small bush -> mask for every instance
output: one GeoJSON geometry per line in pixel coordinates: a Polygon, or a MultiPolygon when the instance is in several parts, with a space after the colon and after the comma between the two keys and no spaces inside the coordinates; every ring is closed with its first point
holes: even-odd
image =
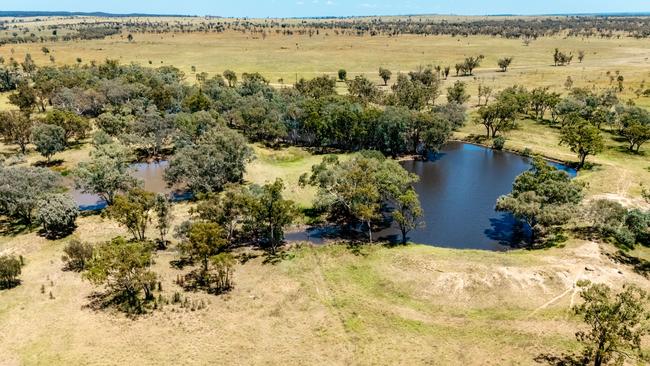
{"type": "Polygon", "coordinates": [[[17,154],[19,155],[15,155],[11,156],[4,161],[4,165],[8,166],[12,166],[25,163],[27,160],[26,156],[22,154],[17,154]]]}
{"type": "Polygon", "coordinates": [[[504,147],[506,142],[506,138],[502,136],[498,136],[493,139],[492,144],[493,149],[498,150],[502,150],[504,147]]]}
{"type": "Polygon", "coordinates": [[[223,293],[229,291],[233,286],[232,282],[233,270],[235,259],[230,253],[222,253],[211,258],[214,273],[213,277],[214,283],[212,290],[215,293],[223,293]]]}
{"type": "Polygon", "coordinates": [[[65,269],[68,270],[80,272],[86,269],[86,265],[93,255],[93,247],[91,244],[82,242],[76,239],[72,239],[64,249],[64,254],[61,259],[65,262],[65,269]]]}
{"type": "Polygon", "coordinates": [[[21,273],[21,268],[23,264],[22,260],[15,257],[15,256],[4,255],[0,257],[0,289],[7,289],[12,288],[20,284],[18,277],[21,273]]]}

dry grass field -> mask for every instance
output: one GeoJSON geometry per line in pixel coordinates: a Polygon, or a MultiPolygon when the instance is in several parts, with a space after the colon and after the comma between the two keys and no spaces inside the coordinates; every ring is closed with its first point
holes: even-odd
{"type": "MultiPolygon", "coordinates": [[[[650,44],[647,40],[624,37],[618,39],[563,37],[544,37],[525,45],[520,40],[481,36],[464,37],[403,35],[396,37],[378,36],[374,37],[341,36],[321,34],[312,36],[287,36],[271,34],[267,37],[235,32],[217,33],[134,34],[134,42],[129,42],[124,34],[100,40],[7,45],[0,47],[0,57],[21,59],[29,52],[39,65],[50,64],[49,55],[54,56],[56,64],[75,64],[78,57],[85,62],[117,59],[124,63],[134,62],[151,66],[172,65],[184,70],[189,81],[194,81],[195,73],[206,72],[212,75],[219,74],[228,69],[241,73],[259,72],[278,86],[293,84],[300,77],[310,78],[323,74],[335,75],[340,68],[347,69],[349,78],[363,73],[380,84],[377,71],[380,66],[391,69],[393,73],[410,71],[419,66],[436,65],[452,67],[466,57],[483,54],[485,59],[472,77],[448,78],[447,85],[461,79],[469,83],[471,93],[475,98],[478,82],[498,90],[517,83],[530,87],[547,86],[562,92],[567,75],[572,77],[575,86],[594,87],[606,87],[610,85],[608,71],[613,74],[617,71],[626,78],[623,98],[636,98],[633,92],[644,81],[650,82],[650,44]],[[566,52],[576,53],[582,49],[586,55],[583,63],[575,62],[565,67],[554,67],[552,61],[553,50],[557,47],[566,52]],[[515,57],[511,69],[505,73],[498,72],[497,59],[507,56],[515,57]],[[40,49],[44,46],[50,49],[50,54],[43,54],[40,49]]],[[[638,99],[638,104],[650,106],[650,97],[638,99]]]]}
{"type": "MultiPolygon", "coordinates": [[[[608,283],[618,288],[624,283],[636,283],[648,289],[648,281],[628,266],[614,262],[608,255],[613,248],[583,241],[573,241],[565,247],[533,252],[521,251],[506,253],[452,250],[421,246],[390,248],[375,246],[352,248],[342,245],[319,247],[299,246],[289,250],[287,259],[275,265],[263,263],[264,257],[258,256],[236,267],[234,292],[219,297],[198,293],[183,293],[173,282],[181,271],[171,267],[170,261],[178,256],[174,249],[157,253],[154,269],[161,277],[164,297],[170,298],[178,290],[192,305],[203,301],[207,306],[201,310],[172,305],[133,320],[119,313],[90,310],[88,306],[93,287],[76,273],[63,272],[60,258],[65,241],[47,241],[33,233],[1,238],[0,252],[13,251],[27,257],[22,286],[0,293],[0,323],[5,331],[0,333],[0,365],[114,365],[127,364],[150,365],[183,363],[188,365],[219,364],[341,364],[453,364],[522,365],[533,364],[539,354],[568,352],[576,349],[573,333],[581,326],[568,309],[578,299],[576,281],[583,279],[608,283]]],[[[126,232],[111,222],[95,216],[81,219],[77,233],[85,239],[95,242],[126,232]]],[[[187,204],[176,207],[177,222],[186,216],[187,204]]]]}
{"type": "MultiPolygon", "coordinates": [[[[606,283],[617,289],[632,282],[650,291],[650,282],[634,266],[620,262],[615,247],[571,237],[562,246],[536,251],[495,252],[446,249],[416,245],[402,247],[330,245],[318,247],[294,244],[278,264],[268,264],[261,252],[243,248],[237,253],[242,260],[235,268],[235,289],[222,297],[182,291],[173,281],[185,271],[173,268],[169,262],[179,257],[175,246],[156,253],[154,270],[160,275],[164,298],[180,292],[190,305],[167,305],[161,310],[133,319],[117,312],[91,310],[89,298],[96,289],[76,273],[62,271],[61,251],[70,238],[49,242],[33,231],[0,235],[0,253],[22,254],[26,259],[21,286],[0,293],[0,365],[194,365],[217,364],[240,365],[365,365],[388,364],[454,365],[536,365],[538,355],[577,351],[574,333],[582,325],[569,308],[579,300],[577,282],[582,279],[606,283]]],[[[377,70],[381,65],[396,72],[411,70],[421,65],[453,65],[467,56],[483,54],[486,58],[473,77],[449,77],[446,86],[459,79],[468,82],[473,107],[478,83],[499,89],[516,84],[564,91],[564,81],[571,76],[576,86],[609,87],[607,71],[625,76],[623,99],[632,98],[639,105],[650,107],[650,97],[637,98],[633,92],[643,81],[650,87],[650,41],[622,37],[618,39],[546,37],[534,41],[527,47],[520,41],[481,36],[464,38],[445,36],[356,37],[331,35],[254,37],[249,34],[228,32],[220,34],[134,34],[134,42],[128,42],[125,35],[98,40],[0,46],[0,57],[20,59],[30,52],[39,66],[51,63],[40,47],[48,46],[57,64],[75,64],[78,56],[85,62],[109,58],[151,66],[174,65],[185,71],[188,81],[194,82],[193,68],[213,75],[229,69],[241,72],[260,72],[279,87],[292,84],[297,78],[336,73],[342,67],[350,77],[363,73],[380,84],[377,70]],[[571,51],[585,50],[585,61],[564,67],[552,67],[553,48],[571,51]],[[513,55],[513,66],[507,73],[497,72],[496,59],[513,55]]],[[[613,135],[606,133],[607,150],[587,160],[595,164],[576,178],[587,183],[588,198],[609,197],[631,205],[649,207],[640,200],[641,184],[650,185],[650,153],[630,155],[613,135]]],[[[275,150],[253,145],[256,157],[248,166],[245,181],[260,184],[282,178],[286,185],[285,196],[308,208],[315,189],[298,187],[298,178],[322,158],[299,148],[275,150]]],[[[558,129],[528,119],[507,134],[506,149],[536,153],[563,161],[577,160],[567,147],[558,146],[558,129]]],[[[111,220],[97,216],[80,217],[75,235],[96,244],[127,232],[111,220]]],[[[91,145],[87,143],[54,156],[64,161],[59,169],[66,171],[87,158],[91,145]]],[[[459,140],[483,133],[483,127],[470,122],[453,136],[459,140]]],[[[186,219],[191,203],[174,205],[175,225],[186,219]]],[[[650,259],[650,248],[639,248],[629,253],[647,264],[650,259]]],[[[41,25],[72,21],[59,18],[26,22],[41,25]]],[[[0,155],[15,155],[15,146],[0,145],[0,155]]],[[[42,160],[31,147],[25,165],[42,160]]],[[[4,95],[0,95],[0,110],[11,108],[4,95]]],[[[650,341],[644,338],[643,350],[650,353],[650,341]]]]}

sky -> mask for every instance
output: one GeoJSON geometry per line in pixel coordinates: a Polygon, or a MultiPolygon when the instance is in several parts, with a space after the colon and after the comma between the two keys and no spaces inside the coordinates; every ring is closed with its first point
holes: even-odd
{"type": "Polygon", "coordinates": [[[490,0],[311,0],[133,0],[23,0],[19,1],[7,0],[0,0],[0,9],[8,11],[72,11],[89,12],[100,11],[114,13],[178,14],[187,15],[208,15],[234,17],[294,17],[380,15],[433,14],[484,15],[501,14],[520,14],[598,13],[607,12],[650,12],[650,0],[490,0]]]}

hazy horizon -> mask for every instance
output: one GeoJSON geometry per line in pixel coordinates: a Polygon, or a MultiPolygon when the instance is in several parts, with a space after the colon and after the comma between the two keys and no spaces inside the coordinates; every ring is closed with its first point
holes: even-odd
{"type": "Polygon", "coordinates": [[[81,2],[69,0],[62,0],[55,3],[44,0],[26,0],[19,3],[5,5],[4,11],[49,12],[100,12],[117,14],[186,15],[206,16],[275,18],[292,17],[331,17],[364,16],[417,15],[541,15],[619,13],[650,13],[650,1],[627,0],[615,3],[600,0],[592,1],[582,0],[569,3],[556,0],[536,3],[528,3],[511,0],[494,3],[488,3],[478,0],[440,1],[436,2],[416,0],[407,1],[397,4],[388,0],[353,0],[349,1],[335,0],[273,0],[267,1],[241,0],[235,3],[222,1],[189,0],[181,4],[168,0],[153,1],[145,0],[137,2],[118,0],[109,3],[94,1],[81,2]]]}

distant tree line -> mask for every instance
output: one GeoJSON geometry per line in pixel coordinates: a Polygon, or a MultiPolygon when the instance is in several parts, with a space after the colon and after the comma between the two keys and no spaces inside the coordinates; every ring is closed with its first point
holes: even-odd
{"type": "Polygon", "coordinates": [[[137,18],[116,18],[109,20],[74,22],[51,25],[41,25],[31,28],[23,24],[6,21],[0,22],[0,30],[12,33],[0,39],[0,44],[48,42],[76,40],[99,39],[120,34],[149,33],[159,34],[172,33],[220,33],[226,31],[250,34],[263,40],[270,34],[286,36],[299,35],[315,36],[320,35],[376,36],[383,35],[392,37],[407,34],[428,36],[435,35],[448,35],[454,37],[464,37],[476,35],[484,35],[508,38],[522,38],[527,43],[539,37],[563,34],[575,37],[601,37],[610,38],[624,36],[643,38],[650,36],[650,20],[646,17],[620,16],[569,16],[539,17],[532,19],[509,17],[498,19],[474,19],[444,20],[423,16],[410,16],[394,18],[371,17],[355,18],[312,18],[299,21],[289,21],[281,19],[267,19],[260,21],[246,19],[198,18],[181,18],[173,19],[163,18],[142,20],[137,18]]]}

